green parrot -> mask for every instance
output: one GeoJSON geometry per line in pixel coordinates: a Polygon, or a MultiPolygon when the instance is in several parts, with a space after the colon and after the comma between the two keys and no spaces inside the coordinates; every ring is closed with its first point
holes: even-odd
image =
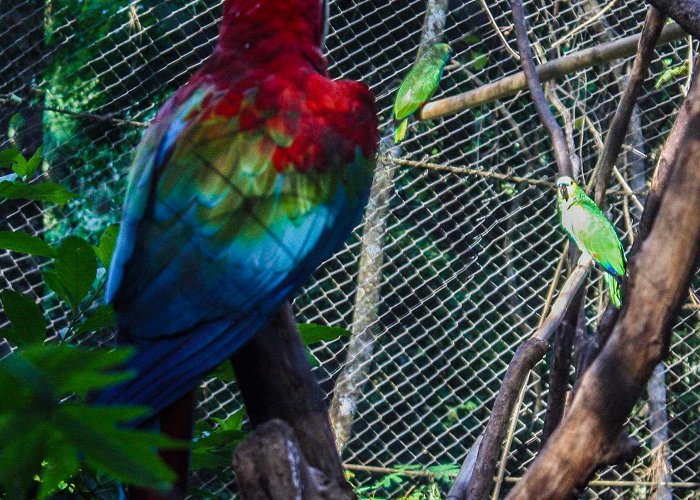
{"type": "Polygon", "coordinates": [[[397,93],[393,109],[395,119],[400,121],[394,136],[395,143],[402,141],[406,133],[409,117],[428,101],[437,89],[443,73],[444,68],[451,53],[451,49],[447,43],[439,43],[426,48],[418,60],[402,82],[397,93]]]}
{"type": "Polygon", "coordinates": [[[577,183],[567,176],[562,176],[557,179],[557,199],[561,225],[583,253],[587,254],[605,271],[603,277],[609,288],[612,305],[619,309],[622,302],[620,286],[620,280],[625,273],[626,267],[626,260],[621,242],[612,225],[605,215],[592,200],[588,197],[577,183]]]}

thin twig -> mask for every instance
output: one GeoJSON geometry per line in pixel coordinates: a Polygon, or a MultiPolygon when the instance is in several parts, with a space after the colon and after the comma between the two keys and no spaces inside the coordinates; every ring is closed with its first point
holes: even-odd
{"type": "Polygon", "coordinates": [[[515,60],[520,61],[520,57],[518,53],[510,46],[506,39],[504,35],[498,26],[485,0],[479,0],[483,10],[488,18],[490,23],[494,29],[497,35],[501,41],[504,47],[507,51],[515,60]]]}
{"type": "MultiPolygon", "coordinates": [[[[388,157],[389,156],[380,156],[377,160],[390,162],[399,165],[437,171],[447,172],[464,175],[471,175],[508,182],[525,184],[550,188],[554,187],[555,183],[551,181],[516,176],[465,167],[460,167],[441,164],[388,157]]],[[[608,192],[609,195],[626,196],[646,196],[647,192],[631,192],[616,190],[608,192]]]]}
{"type": "Polygon", "coordinates": [[[614,6],[617,2],[617,0],[611,0],[609,3],[594,15],[582,23],[577,25],[576,27],[556,41],[552,44],[550,48],[553,49],[557,47],[567,41],[567,40],[587,27],[591,24],[595,22],[614,6]]]}

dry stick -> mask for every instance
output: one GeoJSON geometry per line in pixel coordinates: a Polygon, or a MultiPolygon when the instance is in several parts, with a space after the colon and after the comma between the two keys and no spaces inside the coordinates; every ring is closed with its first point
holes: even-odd
{"type": "Polygon", "coordinates": [[[545,448],[509,495],[509,499],[550,498],[566,498],[578,487],[583,485],[596,468],[615,458],[616,440],[635,403],[656,366],[668,352],[672,325],[696,269],[700,250],[700,160],[700,98],[693,96],[686,132],[681,140],[678,158],[660,203],[657,215],[647,238],[630,261],[626,300],[610,338],[583,377],[570,409],[545,448]]]}
{"type": "MultiPolygon", "coordinates": [[[[523,71],[514,74],[467,92],[454,96],[433,101],[426,104],[419,113],[419,120],[430,120],[454,114],[470,108],[482,105],[498,99],[513,95],[527,88],[527,82],[523,71]]],[[[561,58],[554,59],[537,67],[537,73],[542,81],[548,81],[599,64],[604,64],[616,59],[634,55],[641,35],[632,35],[615,41],[601,44],[595,47],[575,52],[561,58]]],[[[683,38],[687,33],[677,24],[665,25],[657,42],[660,45],[683,38]]]]}
{"type": "Polygon", "coordinates": [[[681,25],[687,32],[697,39],[700,39],[700,0],[648,0],[648,3],[652,5],[681,25]]]}
{"type": "Polygon", "coordinates": [[[483,10],[487,16],[498,37],[501,41],[504,47],[507,51],[515,60],[519,61],[520,57],[518,53],[512,49],[505,38],[503,33],[498,26],[485,0],[479,0],[483,10]]]}
{"type": "Polygon", "coordinates": [[[455,481],[449,495],[458,498],[481,499],[486,497],[491,488],[496,467],[497,458],[509,419],[527,374],[544,355],[548,348],[548,343],[562,320],[569,305],[578,291],[583,285],[592,263],[588,257],[581,257],[578,264],[565,283],[547,318],[531,337],[519,346],[510,363],[501,386],[496,397],[489,421],[483,433],[483,437],[472,473],[464,478],[466,483],[455,481]],[[454,491],[467,492],[460,496],[453,495],[454,491]]]}
{"type": "MultiPolygon", "coordinates": [[[[384,261],[384,241],[387,231],[387,218],[389,214],[389,200],[392,192],[394,163],[401,154],[401,148],[393,143],[394,127],[389,125],[380,143],[379,157],[372,185],[363,228],[362,243],[356,293],[351,330],[352,335],[348,345],[346,363],[337,379],[329,414],[338,449],[341,453],[349,438],[357,408],[371,363],[379,322],[380,289],[383,275],[382,268],[384,261]]],[[[442,37],[447,14],[448,0],[426,0],[426,11],[421,36],[421,49],[437,41],[442,37]]]]}
{"type": "Polygon", "coordinates": [[[628,78],[628,82],[621,99],[620,103],[612,120],[604,143],[603,150],[594,169],[596,179],[595,202],[599,207],[603,207],[605,194],[612,170],[622,149],[622,145],[626,136],[632,114],[647,74],[649,65],[655,52],[655,47],[660,35],[665,18],[657,9],[649,7],[640,38],[637,52],[628,78]]]}

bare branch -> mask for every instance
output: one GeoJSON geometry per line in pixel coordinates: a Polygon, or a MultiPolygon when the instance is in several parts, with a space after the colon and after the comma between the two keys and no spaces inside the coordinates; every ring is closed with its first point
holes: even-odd
{"type": "Polygon", "coordinates": [[[546,129],[552,143],[558,169],[560,175],[574,176],[572,162],[570,158],[564,134],[550,110],[539,78],[528,38],[527,27],[522,0],[512,0],[511,4],[513,13],[515,31],[518,44],[518,49],[521,56],[521,66],[525,75],[532,100],[536,108],[539,117],[546,129]]]}
{"type": "Polygon", "coordinates": [[[690,34],[697,39],[700,39],[700,0],[648,0],[648,2],[678,23],[690,34]]]}
{"type": "MultiPolygon", "coordinates": [[[[429,102],[423,107],[418,116],[420,120],[430,120],[458,113],[467,109],[485,104],[495,100],[514,95],[527,88],[527,82],[523,71],[514,74],[464,93],[458,95],[429,102]]],[[[541,65],[537,66],[537,73],[542,81],[547,81],[600,64],[605,64],[616,59],[633,55],[636,52],[641,35],[632,35],[615,41],[601,44],[595,47],[575,52],[561,58],[554,59],[541,65]]],[[[677,24],[665,25],[656,45],[668,43],[687,36],[685,31],[677,24]]]]}
{"type": "MultiPolygon", "coordinates": [[[[489,421],[483,433],[483,439],[478,449],[476,461],[470,474],[460,472],[459,476],[460,480],[453,485],[451,492],[465,492],[466,498],[485,498],[492,486],[498,454],[509,419],[519,394],[529,372],[548,350],[548,343],[562,320],[568,307],[584,283],[592,264],[589,258],[583,256],[567,280],[552,307],[549,315],[531,337],[519,346],[507,370],[502,384],[496,397],[489,421]]],[[[472,461],[464,462],[471,467],[472,461]]]]}
{"type": "Polygon", "coordinates": [[[612,169],[616,162],[621,150],[635,105],[648,72],[648,68],[655,51],[655,47],[665,20],[664,16],[654,7],[649,7],[639,42],[638,48],[629,77],[628,82],[605,139],[603,150],[594,169],[596,176],[595,201],[598,206],[602,207],[604,203],[605,192],[610,179],[612,169]]]}

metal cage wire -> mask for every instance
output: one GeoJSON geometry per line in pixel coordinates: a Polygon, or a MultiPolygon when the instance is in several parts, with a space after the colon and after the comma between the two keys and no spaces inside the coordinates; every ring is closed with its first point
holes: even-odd
{"type": "MultiPolygon", "coordinates": [[[[435,170],[429,163],[550,181],[556,169],[547,139],[525,91],[442,119],[412,124],[400,158],[416,163],[392,165],[377,322],[372,327],[376,344],[344,461],[359,466],[379,466],[459,464],[487,421],[493,400],[515,348],[537,327],[565,238],[556,220],[553,194],[546,187],[481,175],[435,170]]],[[[147,0],[83,1],[23,0],[11,8],[37,12],[45,27],[39,37],[8,22],[0,24],[0,37],[4,45],[0,59],[0,118],[21,106],[41,111],[41,119],[24,125],[43,138],[46,172],[85,197],[60,209],[38,210],[20,202],[5,211],[4,228],[37,230],[51,241],[70,231],[93,236],[118,216],[130,156],[145,123],[211,50],[220,17],[221,0],[147,0]]],[[[644,447],[633,463],[600,471],[585,495],[618,498],[651,496],[659,453],[667,458],[675,496],[688,499],[697,494],[700,465],[700,308],[692,296],[679,315],[664,372],[669,434],[663,450],[652,449],[649,406],[643,398],[635,408],[627,427],[644,447]]],[[[332,77],[357,79],[369,83],[379,100],[383,136],[391,126],[392,95],[416,57],[427,1],[333,0],[327,49],[332,77]]],[[[444,37],[455,49],[436,98],[466,92],[520,69],[496,32],[515,48],[508,2],[449,1],[444,37]]],[[[693,45],[686,39],[660,46],[634,116],[618,168],[632,190],[643,191],[686,88],[693,45]]],[[[531,40],[542,61],[639,32],[646,12],[646,3],[587,0],[548,2],[526,1],[531,40]]],[[[563,104],[582,163],[584,177],[589,175],[623,87],[629,59],[619,59],[560,78],[549,89],[563,104]]],[[[361,226],[341,251],[319,268],[294,303],[300,320],[351,327],[361,242],[361,226]]],[[[506,486],[523,474],[537,452],[545,409],[548,360],[543,360],[531,375],[505,468],[506,486]]],[[[2,274],[6,285],[41,296],[57,332],[66,325],[67,313],[32,276],[42,266],[30,257],[4,253],[2,274]]],[[[197,416],[202,419],[228,416],[242,405],[235,387],[212,379],[204,382],[197,416]]],[[[316,372],[329,399],[345,359],[346,339],[316,346],[312,351],[321,363],[316,372]]],[[[628,248],[638,208],[630,196],[610,195],[610,213],[628,248]]],[[[214,496],[236,493],[231,473],[195,475],[196,486],[214,496]]],[[[586,301],[587,320],[591,329],[601,309],[598,271],[586,301]]],[[[358,471],[354,480],[362,486],[374,483],[377,473],[358,471]]],[[[615,178],[611,189],[625,189],[615,178]]]]}

